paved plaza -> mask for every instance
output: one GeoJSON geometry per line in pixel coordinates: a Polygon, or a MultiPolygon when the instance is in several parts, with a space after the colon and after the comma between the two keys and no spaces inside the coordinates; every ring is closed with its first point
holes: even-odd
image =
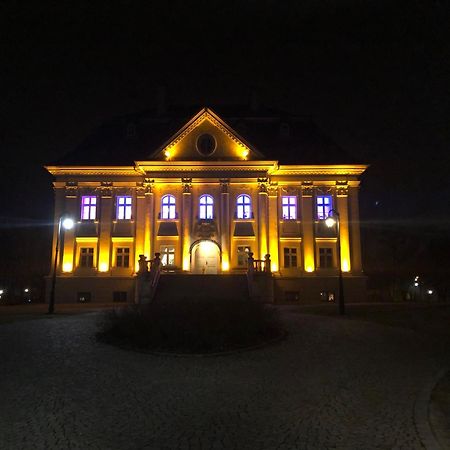
{"type": "Polygon", "coordinates": [[[354,320],[299,314],[294,309],[284,308],[282,314],[290,336],[284,341],[255,350],[215,357],[187,357],[159,356],[128,351],[97,342],[94,337],[99,313],[49,317],[0,325],[0,449],[8,449],[291,449],[424,449],[416,412],[425,406],[416,403],[424,388],[449,361],[443,348],[436,341],[408,330],[354,320]]]}

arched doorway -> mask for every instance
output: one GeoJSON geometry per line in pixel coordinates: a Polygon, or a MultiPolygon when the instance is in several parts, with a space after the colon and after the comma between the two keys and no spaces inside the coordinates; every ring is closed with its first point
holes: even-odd
{"type": "Polygon", "coordinates": [[[194,243],[191,248],[192,273],[203,274],[215,274],[219,273],[220,267],[220,247],[215,241],[209,240],[201,240],[194,243]]]}

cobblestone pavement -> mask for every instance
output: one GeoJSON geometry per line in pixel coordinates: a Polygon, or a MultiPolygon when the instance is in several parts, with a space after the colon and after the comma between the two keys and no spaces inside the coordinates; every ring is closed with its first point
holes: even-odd
{"type": "Polygon", "coordinates": [[[98,313],[4,324],[0,328],[0,449],[10,449],[317,449],[418,449],[422,446],[414,425],[413,413],[416,396],[425,382],[446,363],[444,353],[436,344],[407,330],[339,318],[293,314],[285,310],[284,315],[290,335],[287,340],[261,349],[220,357],[169,357],[130,352],[96,342],[93,336],[98,313]]]}

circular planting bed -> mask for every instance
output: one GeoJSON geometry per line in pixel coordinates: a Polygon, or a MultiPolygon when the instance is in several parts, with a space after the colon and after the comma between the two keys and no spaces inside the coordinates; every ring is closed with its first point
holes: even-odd
{"type": "Polygon", "coordinates": [[[284,336],[276,309],[253,301],[233,300],[203,300],[186,298],[181,300],[161,303],[157,302],[147,305],[130,306],[105,312],[99,322],[97,337],[100,341],[142,351],[183,354],[211,354],[227,352],[261,345],[284,336]]]}

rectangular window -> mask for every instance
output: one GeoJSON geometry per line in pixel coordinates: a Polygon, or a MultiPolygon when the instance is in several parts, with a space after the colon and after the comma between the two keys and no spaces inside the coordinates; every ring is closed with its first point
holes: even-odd
{"type": "Polygon", "coordinates": [[[116,216],[117,220],[130,220],[132,216],[132,197],[130,196],[118,196],[116,202],[117,200],[116,207],[116,216]]]}
{"type": "Polygon", "coordinates": [[[330,211],[332,208],[332,196],[330,195],[319,195],[316,199],[316,205],[317,219],[322,220],[326,219],[329,215],[330,211]]]}
{"type": "Polygon", "coordinates": [[[287,268],[296,268],[297,266],[297,248],[289,248],[285,247],[284,250],[284,267],[287,268]]]}
{"type": "Polygon", "coordinates": [[[163,266],[174,266],[175,264],[175,247],[173,246],[161,246],[161,262],[163,266]]]}
{"type": "Polygon", "coordinates": [[[333,250],[332,248],[322,247],[323,248],[319,248],[319,267],[322,268],[332,268],[333,266],[333,250]]]}
{"type": "Polygon", "coordinates": [[[91,302],[91,292],[78,292],[77,295],[77,302],[82,303],[91,302]]]}
{"type": "Polygon", "coordinates": [[[97,197],[95,196],[82,196],[81,201],[81,220],[95,220],[96,218],[97,197]]]}
{"type": "Polygon", "coordinates": [[[93,267],[94,255],[94,248],[90,247],[83,247],[81,248],[80,249],[80,255],[79,266],[82,267],[87,268],[91,268],[93,267]]]}
{"type": "Polygon", "coordinates": [[[114,291],[113,294],[113,302],[127,302],[127,292],[125,291],[114,291]]]}
{"type": "Polygon", "coordinates": [[[297,197],[295,196],[282,196],[282,216],[283,220],[296,220],[297,218],[297,197]]]}
{"type": "Polygon", "coordinates": [[[250,251],[251,253],[251,248],[248,246],[238,246],[237,249],[237,263],[239,267],[247,267],[248,265],[248,255],[250,251]]]}
{"type": "Polygon", "coordinates": [[[130,248],[126,247],[121,247],[116,249],[116,267],[128,268],[129,266],[130,254],[130,248]]]}

